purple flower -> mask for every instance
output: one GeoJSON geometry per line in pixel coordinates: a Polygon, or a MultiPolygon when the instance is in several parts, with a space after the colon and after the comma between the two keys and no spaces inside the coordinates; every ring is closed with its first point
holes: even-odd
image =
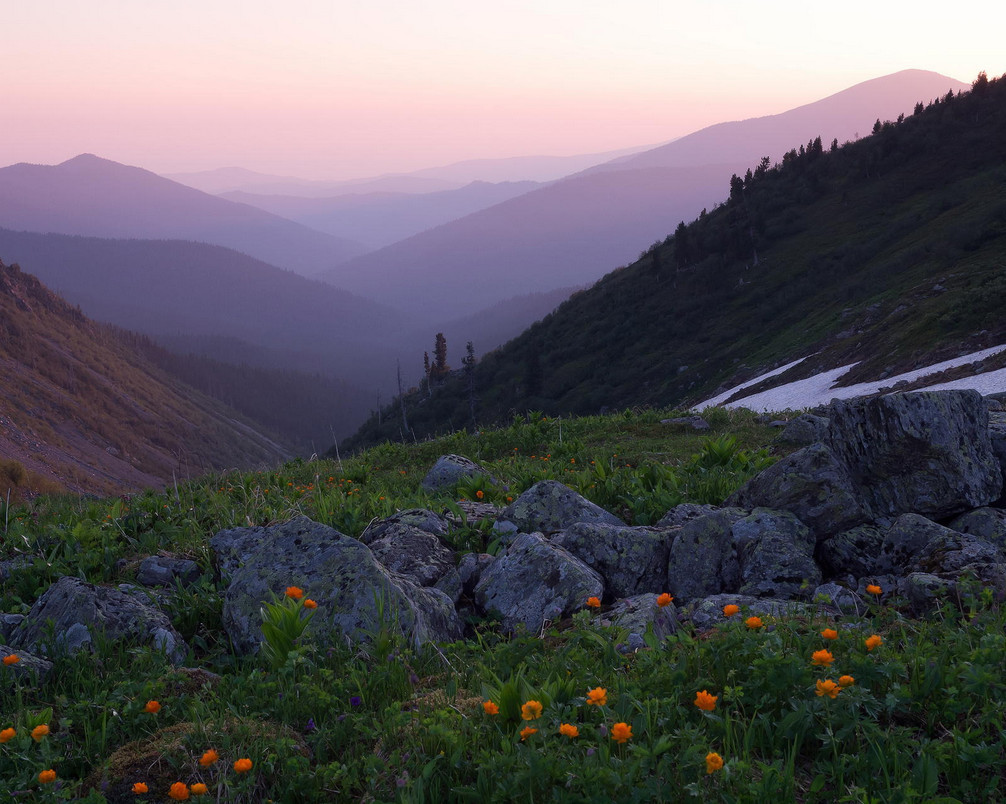
{"type": "Polygon", "coordinates": [[[362,702],[361,696],[352,696],[350,699],[350,705],[354,707],[360,706],[362,702]]]}
{"type": "Polygon", "coordinates": [[[592,747],[586,751],[586,755],[589,756],[593,756],[595,753],[595,749],[592,747]]]}
{"type": "Polygon", "coordinates": [[[312,732],[317,729],[315,722],[313,718],[309,718],[305,728],[305,732],[312,732]]]}

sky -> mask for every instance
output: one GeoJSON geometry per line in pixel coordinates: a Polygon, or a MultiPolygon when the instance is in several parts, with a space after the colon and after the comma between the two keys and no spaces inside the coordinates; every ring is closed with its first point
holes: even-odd
{"type": "Polygon", "coordinates": [[[839,3],[755,2],[748,0],[367,0],[31,0],[2,0],[3,56],[0,66],[0,163],[56,163],[84,152],[166,173],[239,166],[267,173],[323,179],[342,179],[408,171],[465,160],[538,154],[571,155],[661,143],[714,123],[783,112],[869,79],[915,67],[969,82],[983,69],[991,76],[1006,74],[1006,4],[998,0],[950,6],[852,0],[839,3]]]}

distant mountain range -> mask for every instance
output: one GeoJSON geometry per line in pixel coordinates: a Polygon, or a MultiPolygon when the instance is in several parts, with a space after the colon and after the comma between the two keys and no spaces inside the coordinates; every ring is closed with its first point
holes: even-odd
{"type": "Polygon", "coordinates": [[[912,112],[913,104],[968,87],[963,83],[934,73],[910,70],[866,82],[825,99],[779,115],[713,126],[655,149],[584,172],[349,261],[318,276],[340,287],[396,305],[421,296],[428,308],[447,318],[495,303],[508,295],[592,282],[617,265],[631,262],[645,246],[664,238],[681,221],[688,220],[726,198],[730,174],[756,166],[762,156],[778,162],[785,152],[819,136],[827,143],[869,133],[877,119],[892,119],[912,112]]]}
{"type": "Polygon", "coordinates": [[[310,274],[366,251],[363,245],[319,232],[256,208],[219,198],[163,178],[149,171],[85,154],[53,166],[21,163],[0,169],[0,226],[9,229],[111,238],[161,238],[197,241],[225,246],[302,274],[310,274]]]}
{"type": "Polygon", "coordinates": [[[54,481],[67,490],[109,494],[164,484],[172,479],[233,466],[250,468],[271,466],[290,453],[236,412],[182,384],[154,366],[117,333],[91,321],[47,289],[35,277],[0,263],[0,366],[5,381],[0,399],[0,454],[9,478],[11,467],[54,481]]]}

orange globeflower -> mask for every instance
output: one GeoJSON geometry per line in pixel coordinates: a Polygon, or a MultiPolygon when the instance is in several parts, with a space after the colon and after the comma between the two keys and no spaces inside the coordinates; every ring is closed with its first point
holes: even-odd
{"type": "Polygon", "coordinates": [[[252,761],[247,758],[242,758],[235,761],[233,767],[236,773],[244,773],[249,771],[252,769],[253,765],[252,761]]]}
{"type": "Polygon", "coordinates": [[[853,676],[849,675],[843,675],[838,679],[838,683],[840,687],[845,688],[851,686],[855,684],[855,680],[853,676]]]}
{"type": "Polygon", "coordinates": [[[477,489],[476,494],[477,499],[482,500],[484,497],[484,493],[482,490],[478,490],[477,489]]]}
{"type": "Polygon", "coordinates": [[[864,641],[866,647],[868,651],[871,651],[882,644],[882,639],[879,635],[873,634],[864,641]]]}
{"type": "Polygon", "coordinates": [[[595,596],[590,596],[586,602],[586,606],[594,609],[600,608],[601,604],[600,599],[595,596]]]}
{"type": "Polygon", "coordinates": [[[530,700],[522,705],[521,714],[523,720],[532,720],[540,717],[543,711],[543,706],[538,700],[530,700]]]}
{"type": "Polygon", "coordinates": [[[529,726],[524,728],[520,732],[521,740],[524,741],[530,736],[538,732],[538,729],[529,726]]]}
{"type": "Polygon", "coordinates": [[[874,584],[866,585],[866,593],[876,596],[880,596],[882,593],[882,588],[878,585],[874,584]]]}
{"type": "Polygon", "coordinates": [[[560,734],[570,738],[575,738],[579,736],[578,727],[572,724],[562,723],[559,729],[560,734]]]}
{"type": "Polygon", "coordinates": [[[657,597],[656,602],[659,607],[665,607],[669,605],[674,599],[670,594],[665,592],[657,597]]]}
{"type": "Polygon", "coordinates": [[[3,664],[6,666],[10,666],[17,663],[21,661],[20,656],[16,654],[9,654],[3,658],[3,664]]]}
{"type": "Polygon", "coordinates": [[[300,600],[303,596],[303,590],[300,588],[295,586],[291,586],[286,588],[285,592],[285,596],[292,599],[296,600],[300,600]]]}
{"type": "Polygon", "coordinates": [[[186,800],[189,798],[189,789],[184,783],[179,781],[172,784],[168,794],[171,799],[179,801],[186,800]]]}
{"type": "Polygon", "coordinates": [[[606,689],[598,687],[588,691],[586,703],[589,705],[594,705],[603,706],[607,704],[607,694],[606,689]]]}
{"type": "Polygon", "coordinates": [[[826,667],[831,665],[834,660],[832,653],[826,649],[822,649],[814,652],[812,655],[812,664],[815,666],[822,666],[826,667]]]}
{"type": "Polygon", "coordinates": [[[150,700],[145,704],[143,712],[151,714],[155,714],[159,712],[161,708],[161,706],[158,701],[154,700],[150,700]]]}
{"type": "Polygon", "coordinates": [[[57,774],[53,769],[42,770],[38,775],[38,781],[42,784],[47,784],[55,781],[57,774]]]}
{"type": "Polygon", "coordinates": [[[740,610],[739,606],[732,604],[728,604],[723,607],[723,614],[727,617],[731,617],[737,614],[740,610]]]}
{"type": "Polygon", "coordinates": [[[711,774],[723,767],[724,762],[721,756],[715,752],[709,752],[705,758],[706,764],[706,770],[707,774],[711,774]]]}
{"type": "Polygon", "coordinates": [[[704,711],[713,711],[715,708],[718,696],[714,696],[710,694],[705,690],[696,693],[694,705],[704,711]]]}
{"type": "Polygon", "coordinates": [[[830,679],[825,680],[818,680],[816,683],[816,692],[817,696],[821,697],[826,695],[832,699],[836,698],[840,691],[840,686],[830,679]]]}
{"type": "Polygon", "coordinates": [[[200,766],[204,767],[208,767],[216,763],[219,759],[218,753],[213,749],[208,749],[201,757],[199,761],[200,766]]]}
{"type": "Polygon", "coordinates": [[[308,598],[304,600],[303,605],[304,609],[316,609],[318,605],[313,599],[308,598]]]}
{"type": "Polygon", "coordinates": [[[204,795],[208,793],[208,788],[206,784],[202,783],[196,783],[190,786],[190,792],[194,795],[198,796],[200,795],[204,795]]]}
{"type": "Polygon", "coordinates": [[[838,638],[838,631],[829,628],[822,631],[821,634],[822,637],[829,640],[834,640],[838,638]]]}
{"type": "Polygon", "coordinates": [[[611,729],[611,738],[620,744],[623,744],[633,737],[631,726],[625,722],[614,723],[611,729]]]}
{"type": "Polygon", "coordinates": [[[763,622],[759,617],[755,616],[751,616],[745,620],[745,625],[750,629],[755,630],[759,629],[763,627],[763,622]]]}
{"type": "Polygon", "coordinates": [[[50,730],[48,726],[44,724],[34,727],[31,733],[32,738],[37,742],[40,742],[42,738],[49,734],[50,730]]]}
{"type": "Polygon", "coordinates": [[[149,792],[149,788],[145,783],[141,782],[137,782],[132,785],[131,791],[135,795],[140,795],[145,794],[149,792]]]}
{"type": "Polygon", "coordinates": [[[497,704],[490,700],[486,700],[488,701],[483,702],[483,708],[486,714],[491,715],[497,715],[499,712],[499,708],[497,704]]]}
{"type": "Polygon", "coordinates": [[[7,728],[0,731],[0,744],[6,743],[12,739],[16,736],[16,730],[13,728],[7,728]]]}

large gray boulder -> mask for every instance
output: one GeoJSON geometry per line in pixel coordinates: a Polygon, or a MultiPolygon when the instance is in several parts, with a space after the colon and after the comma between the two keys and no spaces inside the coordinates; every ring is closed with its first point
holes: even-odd
{"type": "Polygon", "coordinates": [[[874,520],[891,519],[909,511],[938,519],[991,503],[1001,496],[1004,476],[990,446],[988,409],[979,392],[969,390],[913,392],[852,401],[834,401],[829,409],[828,444],[850,477],[857,495],[874,520]]]}
{"type": "Polygon", "coordinates": [[[773,627],[772,619],[812,618],[816,616],[833,616],[839,613],[838,609],[823,604],[755,597],[737,594],[718,594],[695,600],[678,615],[689,619],[698,628],[705,629],[729,620],[740,624],[751,615],[763,618],[764,627],[773,627]],[[728,619],[723,613],[723,608],[730,604],[740,606],[740,612],[728,619]]]}
{"type": "Polygon", "coordinates": [[[759,507],[790,511],[812,530],[819,541],[868,521],[869,515],[860,502],[849,475],[832,450],[824,444],[816,443],[796,451],[758,474],[728,498],[727,505],[751,509],[759,507]]]}
{"type": "Polygon", "coordinates": [[[740,560],[740,594],[758,597],[770,597],[782,599],[810,599],[814,590],[821,583],[821,572],[813,558],[815,538],[806,526],[791,513],[759,508],[746,517],[736,521],[732,527],[733,544],[740,560]]]}
{"type": "Polygon", "coordinates": [[[668,511],[654,526],[659,529],[676,529],[693,520],[720,509],[716,506],[708,504],[681,503],[668,511]]]}
{"type": "Polygon", "coordinates": [[[383,519],[376,520],[368,525],[358,539],[368,545],[380,538],[387,532],[396,530],[399,526],[406,525],[434,535],[443,538],[447,536],[450,530],[450,525],[445,517],[430,510],[417,508],[403,510],[383,519]]]}
{"type": "Polygon", "coordinates": [[[443,544],[437,536],[409,525],[398,524],[383,530],[380,537],[370,542],[368,546],[376,559],[388,569],[406,576],[421,586],[433,586],[447,573],[456,571],[453,551],[443,544]]]}
{"type": "Polygon", "coordinates": [[[625,526],[624,522],[614,515],[586,499],[568,487],[554,480],[546,480],[533,485],[503,510],[500,519],[513,523],[523,533],[540,532],[547,535],[566,528],[578,522],[600,523],[625,526]]]}
{"type": "Polygon", "coordinates": [[[480,476],[493,480],[490,472],[469,458],[453,454],[449,454],[440,457],[430,469],[421,484],[423,489],[430,492],[448,491],[454,488],[458,482],[480,476]]]}
{"type": "Polygon", "coordinates": [[[688,522],[680,528],[670,547],[668,556],[667,577],[668,591],[682,602],[725,592],[736,592],[740,584],[740,563],[734,547],[732,530],[734,523],[745,516],[745,512],[735,509],[723,509],[699,517],[688,522]]]}
{"type": "Polygon", "coordinates": [[[820,565],[827,575],[831,577],[849,574],[858,578],[882,572],[883,567],[880,558],[884,537],[884,531],[873,525],[860,525],[828,538],[819,544],[816,551],[816,557],[820,565]]]}
{"type": "Polygon", "coordinates": [[[966,513],[952,520],[948,526],[954,530],[979,537],[996,545],[1001,549],[1006,549],[1006,511],[996,508],[982,507],[966,513]]]}
{"type": "Polygon", "coordinates": [[[930,541],[955,532],[919,514],[907,513],[897,518],[885,532],[877,562],[878,572],[885,573],[905,574],[913,568],[918,569],[917,564],[919,558],[930,541]]]}
{"type": "Polygon", "coordinates": [[[451,598],[438,589],[421,587],[409,579],[382,566],[366,545],[326,526],[301,517],[276,526],[231,529],[217,533],[210,542],[222,575],[229,583],[224,597],[223,624],[236,650],[241,653],[257,652],[261,641],[261,605],[282,594],[288,586],[298,586],[319,605],[306,631],[321,646],[344,640],[365,641],[385,624],[391,624],[416,644],[432,641],[451,641],[460,637],[462,628],[451,598]]]}
{"type": "Polygon", "coordinates": [[[675,530],[649,527],[636,527],[580,522],[553,536],[552,543],[562,547],[598,572],[604,580],[607,594],[613,598],[623,598],[645,592],[661,593],[666,590],[669,549],[675,530]]]}
{"type": "Polygon", "coordinates": [[[520,533],[503,554],[483,569],[480,579],[474,590],[475,603],[485,612],[500,616],[503,628],[510,633],[522,626],[532,633],[538,633],[546,620],[553,621],[583,608],[589,597],[601,597],[604,593],[604,583],[600,575],[563,548],[549,543],[540,533],[520,533]]]}
{"type": "Polygon", "coordinates": [[[71,655],[82,649],[92,650],[97,641],[149,645],[165,653],[172,662],[179,663],[185,658],[189,648],[165,614],[154,606],[118,589],[93,585],[74,577],[64,576],[51,585],[36,601],[27,615],[14,629],[8,643],[16,648],[43,654],[51,652],[71,655]]]}
{"type": "Polygon", "coordinates": [[[823,440],[827,435],[829,420],[825,417],[809,413],[805,413],[788,422],[777,440],[782,443],[793,444],[804,446],[823,440]]]}
{"type": "Polygon", "coordinates": [[[653,593],[645,593],[618,600],[600,619],[600,625],[622,629],[628,632],[624,645],[627,652],[639,650],[646,647],[644,635],[650,628],[657,640],[662,641],[677,632],[678,626],[677,609],[672,605],[660,607],[657,603],[658,595],[653,593]]]}

